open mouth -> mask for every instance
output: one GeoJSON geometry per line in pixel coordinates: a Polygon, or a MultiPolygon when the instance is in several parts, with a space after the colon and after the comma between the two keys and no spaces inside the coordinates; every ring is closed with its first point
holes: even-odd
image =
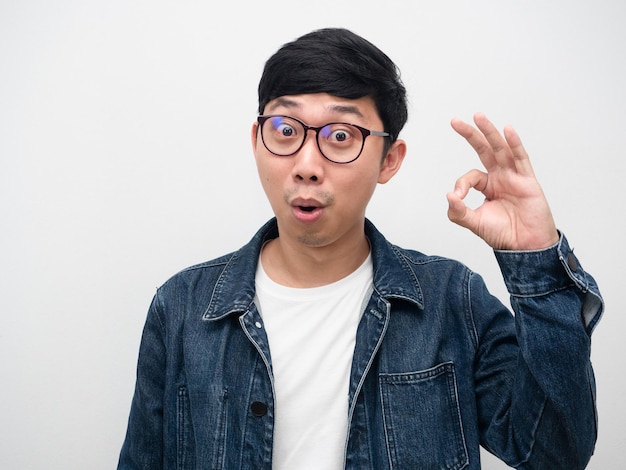
{"type": "Polygon", "coordinates": [[[301,222],[308,223],[314,222],[320,219],[324,210],[324,204],[318,200],[313,198],[305,198],[296,198],[290,201],[295,218],[301,222]]]}
{"type": "Polygon", "coordinates": [[[321,217],[323,210],[322,206],[313,205],[302,205],[298,204],[298,205],[293,206],[294,214],[295,218],[301,222],[308,223],[317,221],[321,217]]]}

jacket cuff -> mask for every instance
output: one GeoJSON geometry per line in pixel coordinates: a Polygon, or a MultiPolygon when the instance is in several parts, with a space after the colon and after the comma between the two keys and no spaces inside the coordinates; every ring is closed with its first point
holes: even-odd
{"type": "Polygon", "coordinates": [[[584,293],[589,289],[589,281],[586,274],[564,235],[559,231],[560,238],[558,242],[554,245],[545,249],[524,251],[502,250],[493,250],[499,265],[508,291],[511,295],[525,297],[543,295],[575,285],[584,293]]]}

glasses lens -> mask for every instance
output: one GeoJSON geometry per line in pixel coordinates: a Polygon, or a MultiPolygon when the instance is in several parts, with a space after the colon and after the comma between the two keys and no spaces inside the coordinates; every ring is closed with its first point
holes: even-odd
{"type": "Polygon", "coordinates": [[[299,150],[306,136],[305,130],[302,124],[295,120],[285,116],[270,116],[263,124],[261,129],[263,142],[269,151],[277,155],[286,156],[291,155],[299,150]]]}
{"type": "Polygon", "coordinates": [[[331,123],[322,128],[318,135],[318,142],[320,150],[328,159],[340,163],[346,163],[356,159],[359,155],[363,147],[363,134],[359,129],[352,125],[345,123],[331,123]]]}

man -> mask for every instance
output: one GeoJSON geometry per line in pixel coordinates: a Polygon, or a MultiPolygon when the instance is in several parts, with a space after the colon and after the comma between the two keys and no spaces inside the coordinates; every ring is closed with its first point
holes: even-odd
{"type": "Polygon", "coordinates": [[[148,314],[140,349],[136,389],[118,468],[377,469],[480,468],[479,444],[515,468],[568,469],[585,468],[596,440],[595,389],[590,360],[590,335],[604,306],[594,280],[584,271],[556,226],[518,135],[508,127],[502,137],[484,115],[475,115],[475,126],[453,119],[452,126],[476,150],[487,171],[474,170],[459,179],[448,197],[450,219],[477,234],[493,247],[511,296],[515,317],[487,291],[480,277],[457,262],[393,246],[364,215],[376,185],[386,183],[399,171],[407,146],[398,136],[407,118],[406,95],[394,63],[372,44],[345,29],[318,30],[286,44],[267,62],[259,86],[259,117],[252,127],[251,137],[259,176],[275,215],[240,251],[182,271],[158,289],[148,314]],[[474,211],[462,202],[472,187],[486,195],[485,203],[474,211]]]}

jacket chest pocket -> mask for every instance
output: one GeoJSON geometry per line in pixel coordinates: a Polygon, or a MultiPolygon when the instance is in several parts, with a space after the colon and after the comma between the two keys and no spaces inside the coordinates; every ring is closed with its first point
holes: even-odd
{"type": "Polygon", "coordinates": [[[424,371],[398,374],[379,374],[379,387],[383,413],[387,451],[391,467],[398,469],[462,469],[468,465],[468,455],[463,434],[455,372],[453,363],[448,362],[424,371]]]}

